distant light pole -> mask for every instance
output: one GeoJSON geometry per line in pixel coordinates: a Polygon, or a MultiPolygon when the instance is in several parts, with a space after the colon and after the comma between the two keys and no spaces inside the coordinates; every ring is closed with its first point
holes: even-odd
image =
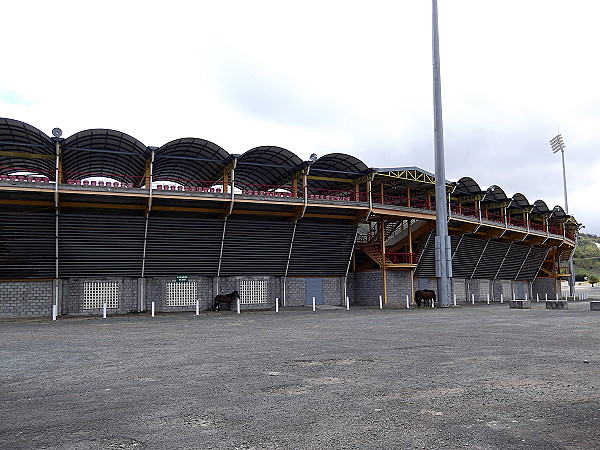
{"type": "MultiPolygon", "coordinates": [[[[550,142],[551,148],[554,154],[561,152],[562,160],[563,182],[564,198],[565,212],[569,214],[568,206],[567,191],[565,160],[564,152],[565,146],[561,134],[559,134],[551,139],[550,142]]],[[[569,268],[570,272],[569,283],[569,287],[570,295],[573,296],[575,295],[575,277],[572,256],[569,260],[569,268]]]]}
{"type": "Polygon", "coordinates": [[[450,239],[448,235],[448,220],[447,213],[445,167],[441,91],[438,21],[437,0],[432,0],[432,34],[434,113],[435,168],[436,227],[435,252],[436,272],[439,302],[442,307],[450,306],[452,268],[450,239]]]}

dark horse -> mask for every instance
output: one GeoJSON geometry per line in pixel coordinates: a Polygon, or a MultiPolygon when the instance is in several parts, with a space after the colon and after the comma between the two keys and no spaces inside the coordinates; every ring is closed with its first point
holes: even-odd
{"type": "Polygon", "coordinates": [[[238,291],[234,291],[225,295],[217,295],[214,300],[212,310],[215,311],[223,310],[225,308],[221,305],[225,304],[227,310],[231,311],[231,306],[232,302],[240,298],[238,291]]]}
{"type": "Polygon", "coordinates": [[[427,289],[424,290],[417,290],[415,293],[415,300],[417,307],[421,307],[421,302],[423,301],[425,307],[433,307],[436,301],[436,296],[435,291],[427,289]]]}

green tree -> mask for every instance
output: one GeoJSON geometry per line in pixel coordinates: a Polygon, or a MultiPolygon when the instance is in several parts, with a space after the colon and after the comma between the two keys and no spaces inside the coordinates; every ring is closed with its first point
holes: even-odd
{"type": "Polygon", "coordinates": [[[588,277],[588,281],[594,288],[594,284],[598,283],[600,282],[600,278],[594,275],[592,275],[588,277]]]}

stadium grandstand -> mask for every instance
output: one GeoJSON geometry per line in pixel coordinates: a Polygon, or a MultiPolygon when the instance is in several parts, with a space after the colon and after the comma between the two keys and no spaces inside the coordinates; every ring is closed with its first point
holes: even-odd
{"type": "MultiPolygon", "coordinates": [[[[243,308],[271,308],[279,298],[281,306],[301,306],[312,302],[343,307],[348,298],[351,305],[379,305],[379,295],[388,307],[407,307],[416,289],[435,289],[435,176],[417,167],[373,168],[351,155],[334,153],[304,161],[290,150],[274,146],[259,146],[240,154],[231,154],[217,144],[201,138],[181,138],[153,148],[122,132],[104,129],[83,130],[64,139],[56,128],[52,137],[22,121],[0,118],[0,317],[48,316],[56,304],[59,314],[98,314],[106,303],[109,313],[148,311],[152,302],[160,312],[210,309],[215,295],[238,290],[243,308]]],[[[543,200],[530,201],[521,193],[509,195],[499,186],[480,187],[473,178],[467,177],[446,184],[452,259],[452,294],[461,302],[560,295],[560,281],[569,276],[567,262],[575,248],[579,224],[559,206],[549,208],[543,200]]]]}

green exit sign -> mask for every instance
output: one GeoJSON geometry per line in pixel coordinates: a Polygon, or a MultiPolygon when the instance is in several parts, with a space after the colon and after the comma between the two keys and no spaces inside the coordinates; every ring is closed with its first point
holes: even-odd
{"type": "Polygon", "coordinates": [[[176,275],[176,282],[188,282],[188,275],[176,275]]]}

